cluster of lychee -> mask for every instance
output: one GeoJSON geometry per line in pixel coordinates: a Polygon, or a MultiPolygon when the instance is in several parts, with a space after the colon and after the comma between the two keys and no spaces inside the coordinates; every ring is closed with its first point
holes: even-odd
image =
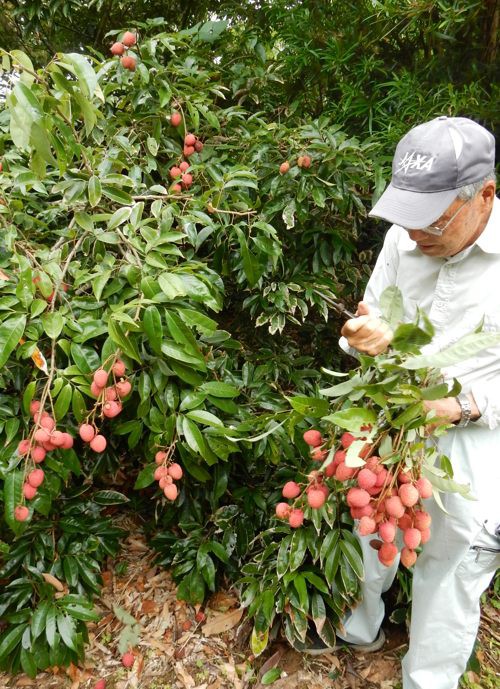
{"type": "Polygon", "coordinates": [[[155,453],[155,462],[157,466],[154,473],[154,479],[158,481],[159,487],[163,492],[167,499],[173,501],[178,497],[178,489],[175,482],[181,479],[183,475],[182,467],[177,463],[169,461],[169,452],[160,450],[155,453]]]}
{"type": "Polygon", "coordinates": [[[133,55],[127,54],[128,48],[133,47],[137,42],[137,38],[136,34],[130,31],[126,31],[121,40],[113,44],[110,49],[111,53],[116,56],[120,56],[121,65],[126,69],[130,71],[135,71],[137,59],[133,55]]]}
{"type": "MultiPolygon", "coordinates": [[[[311,165],[311,159],[309,155],[302,155],[297,158],[297,166],[300,168],[309,168],[311,165]]],[[[283,175],[287,173],[290,169],[290,165],[289,161],[285,161],[280,165],[279,170],[280,174],[283,175]]]]}
{"type": "MultiPolygon", "coordinates": [[[[356,482],[347,490],[346,499],[352,517],[356,520],[359,534],[363,536],[375,534],[380,538],[371,541],[370,545],[378,551],[378,559],[386,566],[391,566],[400,551],[395,542],[398,528],[402,533],[403,547],[401,551],[401,563],[410,568],[417,559],[416,549],[430,539],[431,517],[425,510],[421,501],[432,496],[432,485],[428,479],[419,475],[416,468],[409,470],[402,469],[399,463],[391,466],[384,465],[380,457],[370,453],[373,448],[366,442],[358,456],[366,460],[362,468],[348,467],[345,460],[348,448],[356,439],[352,434],[345,432],[340,439],[340,447],[333,455],[332,461],[321,471],[313,471],[308,475],[309,482],[305,490],[308,505],[314,509],[322,508],[329,494],[329,489],[324,483],[324,479],[332,477],[341,482],[356,482]]],[[[312,429],[304,433],[304,440],[310,446],[312,459],[323,463],[329,452],[320,431],[312,429]]],[[[279,503],[276,507],[276,515],[280,518],[286,518],[293,529],[303,524],[304,512],[299,508],[293,508],[287,503],[279,503]]],[[[291,480],[283,486],[282,495],[288,499],[297,499],[303,491],[299,484],[291,480]]]]}
{"type": "MultiPolygon", "coordinates": [[[[73,447],[74,440],[71,434],[57,429],[55,420],[49,413],[41,409],[41,402],[33,399],[30,404],[30,413],[35,424],[34,429],[29,438],[22,439],[18,445],[17,451],[20,456],[30,457],[34,464],[39,464],[45,460],[47,453],[57,449],[69,449],[73,447]]],[[[35,498],[37,490],[44,480],[44,473],[42,469],[35,467],[28,475],[23,487],[23,497],[29,501],[35,498]]],[[[29,516],[29,509],[24,505],[17,505],[14,511],[14,518],[18,521],[25,521],[29,516]]]]}
{"type": "MultiPolygon", "coordinates": [[[[185,159],[179,165],[175,165],[170,168],[169,174],[174,183],[171,188],[171,192],[178,193],[185,189],[189,189],[193,182],[193,177],[189,171],[190,165],[185,159]]],[[[184,137],[183,148],[183,154],[185,158],[188,158],[196,152],[200,153],[203,149],[203,143],[193,133],[186,133],[184,137]]],[[[180,125],[182,121],[182,117],[179,112],[174,111],[171,115],[171,124],[176,127],[180,125]]]]}
{"type": "MultiPolygon", "coordinates": [[[[120,359],[116,359],[112,365],[109,372],[102,368],[97,369],[93,374],[90,390],[91,394],[98,399],[93,412],[94,416],[98,408],[101,407],[101,416],[108,418],[114,418],[122,412],[122,400],[129,395],[132,389],[132,385],[125,375],[126,371],[125,363],[120,359]],[[113,382],[109,384],[111,374],[113,382]]],[[[103,452],[107,444],[106,438],[99,433],[94,423],[82,423],[79,428],[79,434],[82,440],[90,445],[91,449],[99,453],[103,452]]]]}

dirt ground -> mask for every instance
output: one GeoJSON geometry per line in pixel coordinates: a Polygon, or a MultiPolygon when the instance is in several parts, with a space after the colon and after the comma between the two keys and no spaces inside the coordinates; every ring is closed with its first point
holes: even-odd
{"type": "MultiPolygon", "coordinates": [[[[387,640],[380,652],[362,655],[347,650],[311,658],[293,651],[286,642],[275,642],[258,658],[252,657],[248,642],[251,626],[242,614],[236,593],[229,591],[214,594],[204,609],[205,619],[197,623],[195,618],[197,610],[176,599],[176,588],[168,572],[153,565],[154,556],[140,533],[134,532],[128,538],[121,555],[103,573],[105,585],[96,606],[102,617],[98,623],[89,625],[91,643],[83,667],[55,668],[32,679],[24,675],[11,676],[0,673],[0,689],[31,687],[38,689],[92,689],[99,678],[106,678],[106,689],[259,689],[264,686],[260,681],[270,669],[277,668],[281,673],[271,686],[276,689],[399,689],[401,680],[400,660],[406,649],[407,639],[404,627],[388,624],[385,628],[387,640]],[[135,661],[131,671],[122,666],[117,646],[118,635],[126,628],[138,630],[138,642],[134,647],[135,661]],[[129,627],[132,621],[119,612],[122,622],[117,617],[117,609],[133,617],[138,626],[129,627]]],[[[469,672],[470,686],[490,689],[490,677],[499,677],[500,663],[499,610],[488,602],[483,607],[478,656],[480,664],[487,672],[487,681],[482,685],[482,673],[469,672]]]]}

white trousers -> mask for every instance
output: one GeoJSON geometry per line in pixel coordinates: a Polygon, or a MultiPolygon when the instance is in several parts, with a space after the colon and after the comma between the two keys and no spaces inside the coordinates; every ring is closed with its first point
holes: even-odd
{"type": "MultiPolygon", "coordinates": [[[[500,552],[490,552],[500,548],[500,540],[494,536],[491,501],[470,501],[457,494],[446,493],[441,497],[449,514],[445,514],[432,499],[425,501],[427,511],[432,515],[431,538],[425,545],[414,566],[409,650],[402,661],[403,689],[456,689],[473,648],[480,620],[480,596],[488,587],[500,563],[500,552]]],[[[369,643],[375,639],[384,616],[384,606],[380,595],[389,588],[395,576],[397,565],[387,568],[380,564],[376,552],[368,545],[373,536],[359,537],[363,552],[365,567],[365,580],[363,584],[363,600],[343,622],[343,629],[339,631],[339,637],[351,643],[369,643]]],[[[463,447],[464,438],[449,433],[447,452],[468,449],[463,447]]],[[[499,483],[494,481],[491,492],[497,492],[499,483]]]]}

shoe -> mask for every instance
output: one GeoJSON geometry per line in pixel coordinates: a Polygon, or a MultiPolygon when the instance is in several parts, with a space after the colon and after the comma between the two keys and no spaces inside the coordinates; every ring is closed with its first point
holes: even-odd
{"type": "Polygon", "coordinates": [[[350,643],[341,639],[333,645],[329,646],[321,639],[315,630],[309,632],[305,642],[301,645],[300,651],[308,655],[319,655],[327,653],[335,652],[342,649],[349,649],[357,653],[370,653],[379,650],[384,644],[386,640],[384,631],[381,628],[376,639],[372,642],[364,644],[358,644],[350,643]]]}

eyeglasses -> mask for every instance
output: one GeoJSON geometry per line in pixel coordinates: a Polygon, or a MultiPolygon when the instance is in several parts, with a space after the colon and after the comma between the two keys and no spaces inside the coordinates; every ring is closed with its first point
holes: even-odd
{"type": "Polygon", "coordinates": [[[415,228],[411,229],[407,228],[403,228],[408,232],[415,231],[423,232],[431,235],[438,236],[442,236],[446,229],[450,225],[460,212],[471,200],[471,198],[462,204],[458,209],[446,223],[443,227],[434,226],[432,225],[422,228],[415,228]]]}

